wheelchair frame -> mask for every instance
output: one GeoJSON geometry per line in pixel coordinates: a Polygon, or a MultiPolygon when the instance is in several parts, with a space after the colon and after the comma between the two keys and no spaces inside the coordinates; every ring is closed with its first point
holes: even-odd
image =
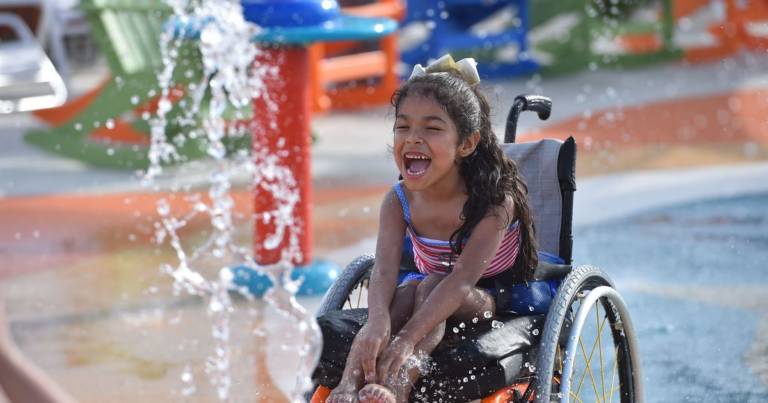
{"type": "MultiPolygon", "coordinates": [[[[573,185],[562,190],[563,208],[560,236],[560,257],[567,263],[563,265],[544,264],[539,267],[551,271],[567,272],[559,287],[547,313],[532,375],[502,389],[490,396],[483,398],[481,403],[522,402],[569,402],[574,396],[578,402],[583,400],[578,396],[588,374],[598,401],[605,401],[606,394],[612,397],[618,391],[621,403],[643,402],[642,378],[635,334],[626,304],[608,276],[600,269],[590,266],[581,266],[571,270],[571,251],[572,239],[571,230],[573,185]],[[596,379],[589,362],[599,344],[600,370],[604,370],[602,330],[608,324],[615,356],[614,367],[618,375],[618,389],[613,388],[613,376],[606,392],[604,373],[600,382],[596,379]],[[597,327],[597,337],[588,358],[581,335],[593,311],[597,327]],[[576,381],[574,375],[579,349],[587,362],[582,378],[576,381]]],[[[353,260],[336,280],[324,297],[317,315],[319,317],[331,311],[344,309],[346,304],[353,308],[352,293],[357,291],[357,306],[362,300],[374,262],[374,254],[364,254],[353,260]]],[[[505,133],[505,143],[515,142],[517,121],[521,112],[528,110],[536,112],[541,120],[548,119],[552,102],[544,96],[517,96],[508,116],[505,133]]],[[[612,376],[617,375],[610,369],[612,376]]]]}

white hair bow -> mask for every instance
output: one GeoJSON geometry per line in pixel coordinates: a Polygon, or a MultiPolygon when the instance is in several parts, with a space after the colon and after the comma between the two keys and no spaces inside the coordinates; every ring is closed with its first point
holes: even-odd
{"type": "Polygon", "coordinates": [[[446,54],[433,62],[428,64],[426,68],[419,64],[415,65],[409,78],[410,79],[432,73],[443,73],[451,71],[458,72],[471,87],[480,82],[480,78],[477,69],[477,62],[472,58],[465,58],[455,62],[450,54],[446,54]]]}

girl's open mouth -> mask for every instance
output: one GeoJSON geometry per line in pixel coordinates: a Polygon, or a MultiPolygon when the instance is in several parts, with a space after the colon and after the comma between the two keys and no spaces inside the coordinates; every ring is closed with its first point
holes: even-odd
{"type": "Polygon", "coordinates": [[[406,173],[411,176],[421,176],[426,172],[428,168],[431,163],[431,158],[426,155],[422,153],[414,152],[408,152],[404,154],[404,164],[406,169],[406,173]]]}

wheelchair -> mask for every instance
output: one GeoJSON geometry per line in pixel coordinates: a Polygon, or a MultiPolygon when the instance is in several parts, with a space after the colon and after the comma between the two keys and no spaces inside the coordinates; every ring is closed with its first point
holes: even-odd
{"type": "MultiPolygon", "coordinates": [[[[542,121],[549,117],[552,103],[548,98],[534,95],[521,95],[516,98],[507,118],[503,149],[517,164],[528,186],[539,248],[549,253],[541,254],[533,281],[521,288],[534,294],[527,311],[499,315],[488,325],[447,324],[445,339],[432,354],[433,368],[414,385],[410,401],[439,402],[479,402],[483,403],[596,401],[639,402],[643,400],[642,379],[636,338],[626,305],[610,279],[601,269],[590,266],[572,267],[572,223],[576,146],[572,137],[564,141],[548,139],[527,143],[515,143],[517,121],[522,111],[534,111],[542,121]]],[[[311,402],[322,402],[340,378],[352,338],[366,320],[367,288],[375,256],[366,253],[352,261],[335,281],[324,297],[317,315],[325,341],[320,363],[313,376],[316,388],[310,398],[311,402]]],[[[405,270],[412,265],[410,257],[405,253],[402,264],[405,270]]]]}

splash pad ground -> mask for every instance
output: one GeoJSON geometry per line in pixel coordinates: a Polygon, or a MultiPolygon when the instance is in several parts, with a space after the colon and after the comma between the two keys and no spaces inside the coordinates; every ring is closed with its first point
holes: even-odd
{"type": "MultiPolygon", "coordinates": [[[[130,179],[128,175],[82,169],[79,179],[63,180],[60,160],[10,146],[10,154],[1,155],[4,198],[0,199],[0,253],[3,263],[0,273],[0,293],[7,303],[15,337],[24,351],[83,402],[124,401],[178,401],[190,392],[189,401],[214,401],[216,392],[205,379],[205,362],[211,338],[204,305],[193,297],[172,297],[170,279],[158,270],[159,264],[174,258],[170,250],[156,248],[151,239],[156,197],[133,188],[108,185],[130,179]],[[20,162],[19,156],[33,155],[35,164],[20,162]]],[[[728,62],[735,66],[721,74],[724,64],[704,66],[663,66],[641,71],[599,72],[541,82],[536,79],[488,84],[495,106],[506,107],[510,96],[523,92],[541,92],[556,100],[552,123],[521,122],[522,141],[536,137],[574,135],[580,146],[578,173],[583,182],[579,192],[598,192],[601,178],[584,181],[585,177],[628,171],[655,170],[673,175],[676,169],[766,162],[768,150],[764,116],[768,116],[768,75],[764,72],[768,59],[760,58],[756,63],[738,59],[728,62]]],[[[320,141],[313,150],[315,254],[344,264],[368,247],[375,236],[380,198],[396,176],[386,153],[390,115],[386,109],[357,112],[340,112],[315,119],[320,141]]],[[[263,334],[251,334],[255,319],[246,310],[260,311],[261,303],[239,299],[233,323],[233,395],[239,401],[253,401],[257,390],[265,401],[282,401],[279,390],[290,365],[274,367],[279,360],[268,355],[281,346],[265,345],[263,334]]],[[[235,193],[239,213],[247,215],[250,210],[249,194],[243,188],[235,193]]],[[[20,130],[17,121],[2,119],[9,136],[20,130]]],[[[250,224],[238,225],[237,237],[250,238],[250,224]]],[[[494,125],[501,127],[506,110],[497,110],[494,125]]],[[[317,300],[301,300],[311,310],[317,300]]],[[[188,236],[195,237],[199,227],[191,226],[188,236]]],[[[601,215],[600,209],[591,209],[589,215],[601,215]]]]}

